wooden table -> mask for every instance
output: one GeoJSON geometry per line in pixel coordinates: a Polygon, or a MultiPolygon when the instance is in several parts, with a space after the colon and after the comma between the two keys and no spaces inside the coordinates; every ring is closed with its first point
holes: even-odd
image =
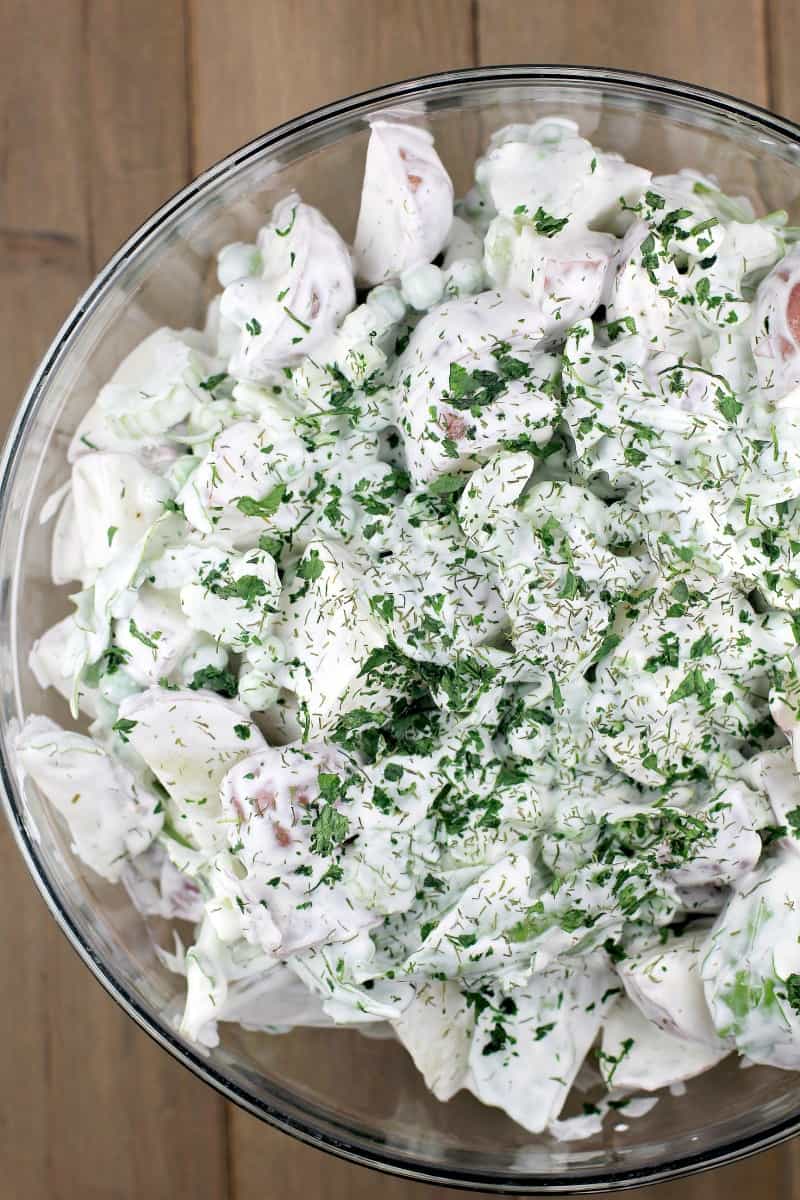
{"type": "MultiPolygon", "coordinates": [[[[159,203],[207,165],[249,138],[284,119],[328,100],[392,80],[454,67],[502,62],[589,63],[632,68],[709,84],[800,118],[800,82],[791,56],[797,8],[791,0],[446,0],[41,0],[0,0],[0,358],[3,382],[0,418],[9,419],[38,358],[67,310],[119,242],[159,203]]],[[[94,982],[47,915],[3,824],[0,834],[2,968],[0,1002],[4,1025],[0,1062],[0,1200],[130,1200],[141,1197],[205,1200],[361,1200],[378,1192],[385,1200],[431,1200],[453,1194],[372,1174],[304,1147],[225,1103],[149,1041],[94,982]]],[[[658,1200],[800,1196],[800,1141],[723,1171],[657,1189],[658,1200]]]]}

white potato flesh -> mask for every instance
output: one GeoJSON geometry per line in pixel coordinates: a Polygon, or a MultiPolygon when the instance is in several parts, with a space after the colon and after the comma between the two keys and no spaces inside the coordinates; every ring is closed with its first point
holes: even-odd
{"type": "Polygon", "coordinates": [[[282,485],[299,474],[305,454],[302,441],[287,428],[267,429],[257,423],[242,421],[229,426],[215,440],[213,446],[184,484],[177,497],[191,525],[202,534],[209,535],[215,544],[228,547],[254,547],[259,537],[273,524],[282,529],[292,524],[292,505],[282,505],[282,485]],[[270,516],[253,515],[248,500],[260,505],[267,501],[266,513],[270,516]]]}
{"type": "Polygon", "coordinates": [[[113,627],[115,643],[127,654],[125,669],[137,683],[144,687],[172,676],[187,657],[196,651],[203,640],[184,617],[176,593],[158,590],[145,585],[138,592],[136,600],[128,616],[115,622],[113,627]]]}
{"type": "Polygon", "coordinates": [[[800,1068],[800,885],[795,854],[783,847],[738,882],[728,903],[717,920],[709,936],[702,967],[706,999],[716,1028],[721,1038],[734,1040],[738,1050],[752,1061],[794,1070],[800,1068]]]}
{"type": "Polygon", "coordinates": [[[497,211],[505,216],[526,215],[535,221],[538,213],[543,214],[540,221],[550,218],[582,228],[615,227],[621,215],[620,199],[631,206],[636,204],[651,178],[649,171],[626,162],[618,156],[600,151],[579,135],[577,125],[566,118],[543,118],[529,126],[508,126],[493,134],[487,154],[477,162],[476,175],[479,185],[497,211]]]}
{"type": "Polygon", "coordinates": [[[242,868],[229,871],[226,885],[242,915],[242,927],[250,937],[283,958],[307,947],[345,939],[378,919],[354,903],[342,881],[346,845],[360,833],[362,801],[348,798],[351,784],[358,785],[358,774],[348,757],[325,743],[308,742],[301,745],[261,749],[238,762],[226,775],[221,786],[221,808],[229,830],[229,841],[242,868]]]}
{"type": "Polygon", "coordinates": [[[255,549],[242,554],[210,554],[198,579],[185,584],[180,591],[180,606],[187,627],[204,632],[217,642],[241,651],[252,643],[259,644],[267,635],[270,622],[279,602],[281,586],[275,561],[267,552],[255,549]]]}
{"type": "Polygon", "coordinates": [[[20,765],[64,819],[69,829],[75,853],[96,872],[112,882],[119,880],[127,860],[145,850],[161,828],[163,818],[158,811],[158,797],[144,788],[124,766],[88,737],[62,729],[46,717],[28,718],[16,740],[15,749],[20,765]]]}
{"type": "Polygon", "coordinates": [[[155,841],[147,850],[125,865],[121,876],[121,880],[138,911],[172,920],[185,920],[197,924],[204,916],[203,898],[198,884],[190,877],[177,869],[162,846],[155,841]]]}
{"type": "Polygon", "coordinates": [[[257,274],[247,273],[225,285],[220,306],[221,315],[241,330],[240,346],[231,358],[230,371],[238,379],[253,381],[270,380],[274,369],[299,362],[304,355],[312,353],[321,341],[335,331],[339,323],[354,306],[355,293],[350,252],[339,234],[316,207],[303,203],[298,195],[293,193],[276,204],[269,223],[260,230],[256,244],[261,267],[257,274]]]}
{"type": "Polygon", "coordinates": [[[560,1113],[580,1067],[598,1033],[605,1008],[603,998],[614,985],[613,972],[597,962],[572,971],[554,968],[533,976],[525,986],[512,992],[513,1012],[504,1012],[502,996],[479,1014],[470,1054],[470,1074],[467,1087],[484,1103],[501,1108],[531,1133],[542,1132],[560,1113]]]}
{"type": "Polygon", "coordinates": [[[753,332],[750,339],[752,351],[757,365],[760,384],[774,403],[795,390],[800,384],[800,247],[795,247],[781,259],[759,285],[753,308],[753,332]]]}
{"type": "Polygon", "coordinates": [[[96,401],[80,422],[69,449],[69,460],[74,461],[91,450],[117,451],[147,454],[158,450],[168,432],[186,419],[195,403],[205,395],[200,384],[221,371],[222,365],[203,335],[192,329],[178,331],[161,327],[140,342],[121,362],[108,382],[100,389],[96,401]]]}
{"type": "Polygon", "coordinates": [[[164,502],[171,497],[171,487],[162,477],[149,470],[131,455],[108,453],[84,455],[73,467],[72,492],[85,567],[89,570],[97,571],[109,564],[122,550],[134,547],[164,512],[164,502]]]}
{"type": "Polygon", "coordinates": [[[457,983],[448,980],[426,983],[418,989],[412,1002],[401,1016],[391,1022],[395,1034],[411,1056],[417,1069],[421,1072],[427,1086],[438,1100],[447,1101],[467,1084],[469,1069],[469,1058],[475,1023],[474,1011],[468,1006],[462,991],[457,983]]]}
{"type": "MultiPolygon", "coordinates": [[[[34,642],[29,657],[29,665],[40,687],[53,687],[69,702],[76,693],[76,676],[83,668],[86,658],[86,637],[72,614],[47,630],[34,642]]],[[[97,715],[96,697],[84,682],[77,685],[77,698],[79,709],[93,718],[97,715]]]]}
{"type": "MultiPolygon", "coordinates": [[[[447,300],[430,311],[416,327],[397,365],[396,422],[403,434],[409,471],[418,488],[442,475],[474,468],[482,457],[489,457],[506,440],[524,434],[537,444],[549,441],[556,409],[550,382],[556,362],[543,351],[548,338],[561,326],[561,318],[549,318],[540,307],[513,290],[483,292],[478,296],[447,300]],[[472,404],[466,390],[474,370],[497,372],[496,354],[500,343],[522,367],[526,374],[506,380],[499,396],[489,403],[472,404]],[[454,393],[453,383],[460,384],[463,395],[454,393]]],[[[566,328],[572,313],[564,313],[566,328]]]]}
{"type": "Polygon", "coordinates": [[[688,1080],[710,1069],[723,1059],[730,1050],[718,1043],[714,1045],[674,1036],[646,1018],[635,1004],[626,997],[617,1000],[604,1022],[600,1052],[600,1068],[607,1086],[622,1089],[653,1091],[688,1080]]]}
{"type": "Polygon", "coordinates": [[[422,128],[376,118],[371,126],[354,251],[357,274],[362,282],[372,285],[396,278],[410,267],[433,260],[443,248],[453,220],[453,188],[452,183],[434,147],[432,135],[422,128]]]}
{"type": "Polygon", "coordinates": [[[618,240],[609,234],[564,232],[548,238],[537,233],[534,226],[523,217],[498,217],[492,221],[487,233],[484,265],[490,286],[517,290],[539,306],[554,324],[565,319],[570,323],[593,314],[599,303],[605,287],[607,273],[618,248],[618,240]]]}
{"type": "Polygon", "coordinates": [[[55,522],[51,552],[51,573],[53,581],[57,586],[85,578],[85,563],[71,486],[60,508],[55,522]]]}
{"type": "MultiPolygon", "coordinates": [[[[765,752],[752,758],[742,770],[753,787],[761,788],[768,798],[778,828],[786,831],[782,841],[782,846],[795,854],[800,854],[800,780],[792,751],[788,746],[781,749],[765,752]]],[[[784,709],[784,720],[787,715],[784,709]]]]}
{"type": "Polygon", "coordinates": [[[617,964],[617,969],[630,998],[648,1019],[673,1036],[699,1042],[713,1048],[722,1046],[706,1003],[701,971],[709,925],[694,927],[682,934],[629,957],[617,964]]]}
{"type": "Polygon", "coordinates": [[[264,745],[263,737],[243,707],[209,692],[164,689],[153,687],[123,701],[119,710],[125,736],[169,794],[169,814],[176,832],[195,846],[211,850],[226,845],[228,820],[222,810],[218,790],[226,771],[242,756],[264,745]]]}
{"type": "Polygon", "coordinates": [[[359,574],[353,559],[344,546],[331,542],[314,541],[306,547],[291,595],[284,589],[273,629],[276,637],[283,642],[286,662],[297,661],[302,665],[291,672],[290,687],[300,700],[311,737],[325,729],[341,711],[344,699],[355,687],[361,670],[371,651],[385,642],[385,634],[370,614],[358,582],[359,574]]]}

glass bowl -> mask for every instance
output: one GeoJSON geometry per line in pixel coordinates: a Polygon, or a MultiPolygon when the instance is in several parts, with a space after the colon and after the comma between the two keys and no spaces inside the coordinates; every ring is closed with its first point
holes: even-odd
{"type": "Polygon", "coordinates": [[[401,1045],[343,1030],[302,1030],[275,1037],[223,1025],[220,1046],[206,1054],[180,1039],[173,1024],[180,998],[177,981],[157,959],[153,944],[168,944],[168,928],[135,912],[123,890],[103,883],[72,856],[64,830],[28,782],[21,785],[10,750],[14,732],[25,713],[39,712],[68,721],[63,701],[38,687],[26,664],[32,641],[69,609],[67,591],[49,582],[50,525],[41,521],[46,498],[68,478],[66,447],[80,417],[123,356],[154,327],[201,324],[211,285],[212,252],[227,241],[250,240],[275,200],[293,188],[324,211],[346,238],[353,236],[370,115],[398,106],[425,114],[460,194],[467,189],[476,155],[495,128],[557,112],[570,114],[593,141],[663,174],[687,165],[715,175],[726,192],[748,195],[759,214],[782,207],[800,224],[800,128],[751,105],[687,85],[619,72],[561,67],[507,67],[464,71],[403,83],[351,98],[299,118],[252,142],[203,174],[159,210],[116,254],[71,312],[32,381],[7,440],[0,479],[0,764],[7,813],[30,870],[54,916],[89,968],[132,1017],[168,1051],[227,1097],[287,1133],[346,1158],[415,1179],[492,1191],[572,1193],[625,1188],[727,1162],[780,1141],[800,1129],[800,1093],[795,1075],[757,1066],[743,1071],[733,1058],[687,1085],[685,1096],[664,1095],[653,1111],[637,1120],[607,1120],[602,1135],[574,1144],[531,1135],[500,1113],[464,1094],[443,1105],[429,1095],[401,1045]]]}

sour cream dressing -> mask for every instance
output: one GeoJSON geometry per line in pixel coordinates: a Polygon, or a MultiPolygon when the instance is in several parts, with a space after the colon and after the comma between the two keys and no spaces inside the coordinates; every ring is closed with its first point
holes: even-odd
{"type": "Polygon", "coordinates": [[[584,1137],[630,1092],[680,1084],[737,1050],[753,1062],[800,1068],[800,963],[796,863],[800,842],[800,569],[800,255],[782,213],[762,217],[693,170],[661,177],[592,145],[566,117],[500,129],[476,165],[474,188],[454,206],[453,186],[427,129],[388,115],[372,123],[354,246],[296,193],[281,199],[254,240],[219,250],[217,295],[203,331],[159,329],[135,348],[103,388],[76,433],[52,543],[53,580],[74,585],[74,609],[35,643],[30,668],[84,719],[84,734],[30,716],[16,741],[19,764],[64,819],[76,854],[96,873],[124,884],[141,911],[194,922],[194,944],[162,958],[187,978],[183,1036],[213,1047],[221,1021],[272,1032],[303,1024],[387,1030],[400,1040],[440,1101],[466,1088],[531,1131],[584,1137]],[[559,1120],[571,1087],[589,1060],[610,1092],[586,1118],[559,1120]]]}

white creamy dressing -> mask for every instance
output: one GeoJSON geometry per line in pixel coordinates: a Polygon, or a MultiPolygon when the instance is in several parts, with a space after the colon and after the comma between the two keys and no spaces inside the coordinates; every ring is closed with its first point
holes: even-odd
{"type": "Polygon", "coordinates": [[[241,340],[230,361],[231,372],[236,378],[259,382],[274,369],[299,361],[307,354],[312,354],[324,337],[332,332],[356,303],[350,252],[338,233],[317,209],[302,202],[298,195],[291,195],[275,206],[270,224],[261,229],[249,261],[250,271],[225,285],[220,305],[220,316],[240,330],[241,340]]]}
{"type": "Polygon", "coordinates": [[[195,923],[194,944],[161,957],[187,978],[183,1036],[213,1047],[221,1020],[272,1033],[298,1025],[349,1025],[397,1036],[440,1101],[465,1088],[531,1130],[564,1139],[591,1135],[620,1095],[682,1083],[736,1049],[753,1061],[800,1069],[800,902],[796,868],[800,839],[800,255],[780,213],[762,219],[693,170],[662,178],[590,145],[566,117],[507,127],[493,136],[468,197],[454,207],[452,183],[426,130],[387,116],[372,122],[354,247],[295,193],[280,201],[253,243],[223,246],[205,330],[156,330],[127,356],[81,423],[71,446],[72,479],[54,503],[53,581],[74,584],[74,611],[40,636],[29,660],[39,684],[53,687],[88,724],[88,737],[31,716],[17,739],[20,766],[63,817],[77,856],[105,878],[122,881],[141,912],[195,923]],[[611,1091],[585,1117],[558,1119],[587,1054],[611,1091]],[[372,289],[356,304],[355,279],[372,289]]]}

